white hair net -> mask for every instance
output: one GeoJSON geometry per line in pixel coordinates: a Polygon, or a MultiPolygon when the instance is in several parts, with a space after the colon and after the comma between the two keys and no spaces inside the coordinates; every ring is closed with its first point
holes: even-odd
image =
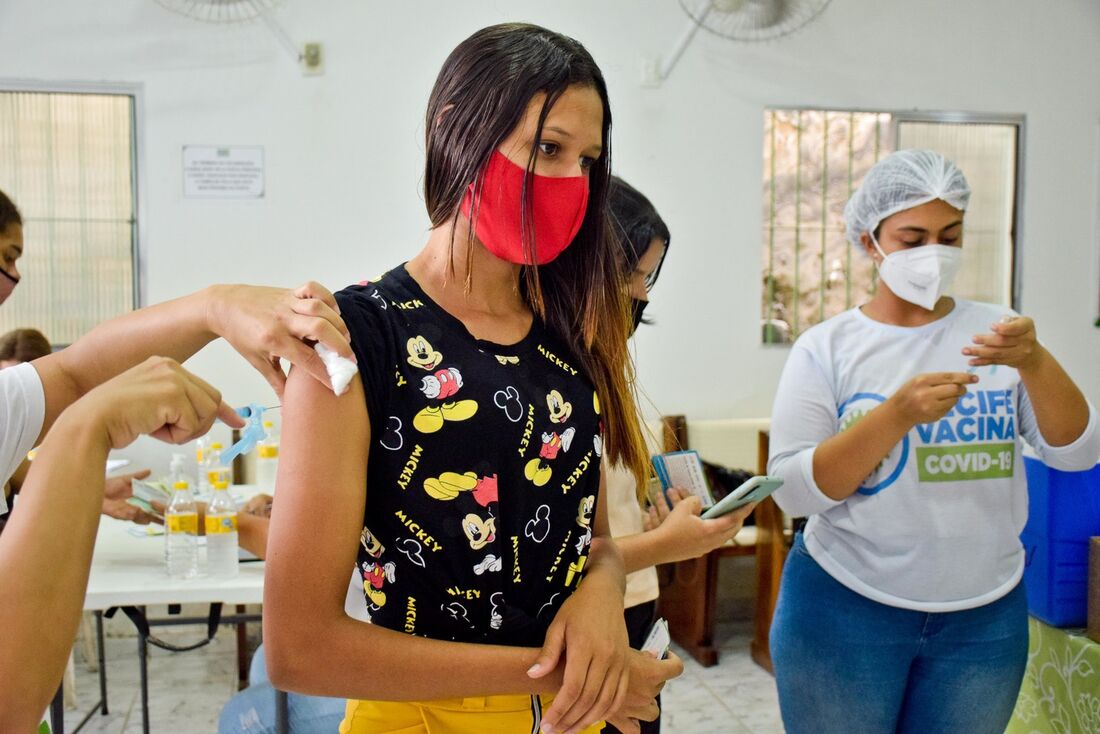
{"type": "Polygon", "coordinates": [[[851,244],[859,247],[861,232],[873,233],[884,219],[895,213],[912,208],[939,198],[961,211],[967,208],[971,190],[961,170],[953,163],[934,150],[904,149],[895,152],[879,161],[869,170],[859,188],[848,201],[844,211],[847,237],[851,244]]]}

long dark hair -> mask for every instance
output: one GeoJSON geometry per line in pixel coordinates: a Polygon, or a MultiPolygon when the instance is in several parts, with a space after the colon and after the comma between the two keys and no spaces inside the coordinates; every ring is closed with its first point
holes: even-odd
{"type": "MultiPolygon", "coordinates": [[[[635,405],[633,368],[626,342],[630,329],[621,244],[610,228],[606,213],[611,164],[611,114],[606,85],[601,71],[585,48],[572,38],[529,24],[502,24],[481,29],[460,44],[445,61],[434,86],[426,114],[426,164],[423,194],[433,228],[458,221],[460,205],[471,185],[480,192],[482,174],[492,154],[521,121],[530,101],[541,92],[546,95],[535,134],[538,141],[550,109],[565,90],[574,85],[590,86],[601,96],[603,110],[602,153],[589,171],[589,198],[584,220],[572,244],[553,262],[544,266],[524,266],[521,282],[523,295],[533,312],[570,346],[595,386],[600,400],[608,458],[629,468],[641,485],[646,480],[648,459],[635,405]]],[[[522,192],[523,241],[528,262],[534,262],[530,186],[539,148],[533,145],[522,192]]],[[[473,255],[470,249],[467,258],[468,288],[473,255]]]]}

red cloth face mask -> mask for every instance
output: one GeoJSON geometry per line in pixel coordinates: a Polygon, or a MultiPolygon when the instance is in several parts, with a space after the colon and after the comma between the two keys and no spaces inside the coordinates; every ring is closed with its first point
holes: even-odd
{"type": "MultiPolygon", "coordinates": [[[[498,150],[493,153],[485,169],[480,199],[477,208],[477,222],[472,221],[471,210],[474,188],[472,183],[462,203],[461,210],[470,219],[473,233],[495,257],[521,265],[530,264],[524,253],[521,223],[522,194],[525,169],[510,160],[498,150]]],[[[533,220],[535,264],[542,265],[552,262],[570,245],[581,227],[586,211],[589,193],[587,176],[567,177],[551,177],[533,174],[529,191],[533,220]]]]}

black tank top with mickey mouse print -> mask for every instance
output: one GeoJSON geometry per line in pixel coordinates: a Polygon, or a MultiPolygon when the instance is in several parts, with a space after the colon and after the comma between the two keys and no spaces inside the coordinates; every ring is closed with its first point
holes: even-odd
{"type": "Polygon", "coordinates": [[[599,406],[594,388],[571,351],[536,318],[526,338],[507,347],[474,338],[461,323],[431,300],[402,265],[371,282],[347,288],[336,295],[359,364],[371,424],[365,517],[357,559],[372,624],[436,639],[539,647],[557,610],[578,584],[588,555],[599,485],[601,444],[599,406]]]}

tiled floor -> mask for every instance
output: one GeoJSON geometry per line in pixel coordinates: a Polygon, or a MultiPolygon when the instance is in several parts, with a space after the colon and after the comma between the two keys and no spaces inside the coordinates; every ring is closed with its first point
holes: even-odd
{"type": "MultiPolygon", "coordinates": [[[[719,665],[705,669],[686,657],[684,676],[668,683],[663,696],[663,734],[782,734],[774,683],[771,677],[752,662],[748,655],[750,625],[745,617],[721,626],[717,638],[722,646],[719,665]]],[[[235,689],[236,662],[235,637],[225,628],[211,645],[193,652],[173,654],[152,647],[149,658],[151,731],[155,734],[204,734],[216,732],[219,710],[235,689]]],[[[107,643],[109,716],[94,715],[82,732],[126,734],[142,731],[138,665],[135,638],[108,638],[107,643]]],[[[79,709],[66,712],[66,731],[71,731],[98,698],[98,678],[78,658],[76,666],[79,709]]],[[[161,630],[157,634],[173,641],[193,640],[199,629],[161,630]]]]}
{"type": "MultiPolygon", "coordinates": [[[[170,734],[215,733],[220,708],[236,689],[236,657],[235,638],[228,629],[223,629],[211,645],[192,652],[176,654],[151,647],[148,664],[151,732],[170,734]]],[[[107,638],[106,643],[109,714],[105,717],[96,712],[81,732],[124,734],[142,732],[138,660],[136,638],[107,638]]],[[[78,708],[65,711],[66,731],[71,731],[88,712],[99,698],[98,675],[81,662],[78,655],[76,666],[78,708]]],[[[193,641],[201,632],[198,628],[177,631],[157,630],[157,635],[170,642],[193,641]]]]}
{"type": "Polygon", "coordinates": [[[663,694],[662,734],[783,734],[774,679],[752,661],[748,653],[751,628],[748,619],[721,624],[715,638],[720,642],[719,664],[710,668],[703,668],[681,651],[677,651],[685,661],[684,675],[668,683],[663,694]]]}

